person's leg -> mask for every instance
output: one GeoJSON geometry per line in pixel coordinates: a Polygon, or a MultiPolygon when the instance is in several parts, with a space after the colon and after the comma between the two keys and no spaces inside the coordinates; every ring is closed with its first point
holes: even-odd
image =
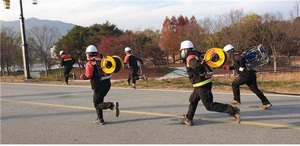
{"type": "Polygon", "coordinates": [[[97,119],[93,122],[96,124],[102,124],[103,126],[104,122],[103,113],[103,109],[99,107],[99,103],[100,105],[103,101],[103,98],[100,97],[100,91],[98,90],[94,90],[93,100],[95,109],[96,109],[97,119]]]}
{"type": "Polygon", "coordinates": [[[136,79],[137,75],[136,71],[132,69],[131,72],[131,78],[133,85],[134,90],[136,87],[136,79]]]}
{"type": "Polygon", "coordinates": [[[132,77],[131,72],[128,76],[127,83],[128,81],[128,85],[130,85],[131,79],[131,75],[132,77]]]}
{"type": "Polygon", "coordinates": [[[97,118],[98,119],[94,120],[94,123],[97,124],[102,124],[103,126],[104,122],[103,115],[103,110],[102,110],[98,108],[96,108],[97,118]]]}
{"type": "Polygon", "coordinates": [[[256,75],[255,72],[252,76],[251,74],[251,77],[248,83],[247,84],[250,90],[257,95],[257,96],[261,101],[263,106],[261,106],[262,109],[266,109],[270,107],[271,106],[272,106],[268,99],[267,98],[258,88],[256,79],[256,75]]]}
{"type": "Polygon", "coordinates": [[[139,69],[138,67],[135,71],[134,69],[134,76],[136,80],[139,80],[140,78],[139,79],[139,75],[138,71],[139,73],[139,69]]]}
{"type": "Polygon", "coordinates": [[[179,119],[180,123],[185,124],[189,126],[193,126],[193,119],[195,112],[197,108],[198,103],[200,99],[196,92],[197,92],[196,89],[196,87],[190,96],[189,101],[190,102],[189,107],[187,112],[188,113],[182,116],[184,117],[179,119]]]}
{"type": "Polygon", "coordinates": [[[201,99],[203,104],[208,111],[213,111],[222,113],[226,113],[236,118],[238,124],[239,123],[241,122],[240,114],[239,112],[240,112],[239,108],[231,106],[232,105],[226,104],[215,102],[213,100],[213,96],[211,91],[209,90],[210,91],[206,91],[202,93],[201,94],[201,99]]]}
{"type": "Polygon", "coordinates": [[[209,83],[199,88],[198,93],[203,104],[208,111],[213,111],[217,112],[226,113],[236,118],[238,124],[241,120],[240,117],[239,108],[231,106],[232,105],[226,104],[215,102],[213,100],[213,95],[211,91],[212,87],[212,83],[209,83]]]}
{"type": "Polygon", "coordinates": [[[101,82],[101,88],[98,89],[99,93],[98,98],[96,101],[97,104],[98,102],[98,107],[101,109],[108,109],[113,108],[111,107],[115,105],[111,102],[104,102],[104,99],[108,92],[109,92],[111,85],[110,81],[108,80],[104,80],[102,81],[101,82]]]}
{"type": "Polygon", "coordinates": [[[190,102],[187,114],[187,118],[190,120],[192,120],[196,111],[198,103],[200,100],[200,96],[198,94],[199,90],[198,92],[199,89],[197,88],[196,87],[190,96],[189,101],[190,102]]]}
{"type": "Polygon", "coordinates": [[[212,92],[208,91],[204,92],[202,92],[201,95],[201,99],[203,104],[208,111],[213,111],[218,112],[231,114],[235,114],[236,111],[235,111],[234,107],[228,104],[225,104],[217,102],[213,102],[213,97],[212,92]]]}
{"type": "Polygon", "coordinates": [[[132,69],[131,76],[132,74],[131,80],[132,78],[132,83],[135,84],[136,82],[136,75],[137,75],[135,71],[133,70],[132,69]]]}
{"type": "Polygon", "coordinates": [[[119,114],[119,105],[117,101],[115,105],[113,102],[104,102],[104,99],[108,92],[109,92],[111,85],[110,80],[104,80],[102,81],[101,82],[101,89],[100,87],[99,92],[98,99],[94,102],[98,104],[96,105],[99,109],[104,110],[108,109],[112,110],[116,109],[116,115],[118,118],[119,114]]]}
{"type": "Polygon", "coordinates": [[[240,94],[240,85],[245,84],[247,82],[247,78],[243,76],[238,76],[232,83],[232,89],[234,97],[234,99],[230,101],[229,102],[229,103],[234,104],[239,104],[241,103],[240,94]]]}
{"type": "Polygon", "coordinates": [[[70,75],[69,75],[72,69],[71,67],[66,67],[64,71],[65,81],[65,82],[68,86],[68,82],[70,75]]]}

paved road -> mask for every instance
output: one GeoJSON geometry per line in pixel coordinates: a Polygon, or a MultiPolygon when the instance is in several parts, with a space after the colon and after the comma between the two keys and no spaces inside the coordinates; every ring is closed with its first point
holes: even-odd
{"type": "Polygon", "coordinates": [[[185,66],[183,67],[173,67],[174,70],[171,72],[161,77],[157,78],[159,80],[170,78],[186,77],[187,77],[186,67],[185,66]]]}
{"type": "MultiPolygon", "coordinates": [[[[236,124],[232,117],[228,117],[226,114],[206,111],[203,106],[199,103],[194,122],[195,126],[190,127],[179,124],[178,117],[186,112],[188,104],[189,91],[148,90],[123,88],[112,88],[106,98],[107,101],[119,101],[121,112],[120,117],[115,117],[114,111],[105,111],[104,114],[107,125],[95,125],[91,122],[97,117],[92,102],[92,92],[90,87],[75,86],[16,84],[1,83],[1,143],[6,144],[117,144],[300,144],[300,96],[290,96],[266,94],[274,106],[269,110],[263,111],[258,108],[260,104],[257,97],[252,94],[243,94],[242,101],[242,105],[239,105],[242,111],[242,124],[236,124]]],[[[214,97],[215,101],[226,102],[231,99],[231,93],[214,93],[214,97]]]]}

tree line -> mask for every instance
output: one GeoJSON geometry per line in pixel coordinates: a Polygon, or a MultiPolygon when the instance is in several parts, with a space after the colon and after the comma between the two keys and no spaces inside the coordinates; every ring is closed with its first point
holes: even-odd
{"type": "MultiPolygon", "coordinates": [[[[76,26],[70,30],[67,34],[61,37],[56,27],[37,26],[28,30],[27,33],[29,49],[30,63],[42,62],[45,66],[45,71],[50,70],[52,65],[59,60],[52,57],[50,49],[55,45],[54,54],[59,57],[59,51],[63,50],[73,55],[80,67],[84,67],[85,61],[85,50],[88,45],[92,44],[96,45],[101,55],[113,55],[124,56],[124,48],[128,46],[132,48],[135,55],[150,61],[166,59],[169,63],[175,62],[179,57],[179,51],[180,42],[187,39],[191,40],[197,50],[204,52],[213,47],[218,47],[222,48],[227,44],[232,44],[239,51],[245,51],[252,46],[263,44],[272,57],[274,65],[274,70],[276,70],[278,58],[282,56],[288,56],[287,57],[300,55],[300,17],[298,16],[299,2],[292,12],[289,19],[284,19],[283,14],[279,12],[275,13],[267,13],[260,15],[253,13],[246,14],[242,10],[234,10],[214,18],[206,18],[198,20],[193,16],[190,18],[182,15],[169,17],[167,16],[164,21],[161,30],[156,30],[146,29],[142,31],[121,30],[114,24],[112,24],[108,21],[102,24],[95,24],[88,27],[76,26]]],[[[7,75],[17,66],[22,68],[21,36],[9,28],[1,28],[1,71],[7,75]]]]}

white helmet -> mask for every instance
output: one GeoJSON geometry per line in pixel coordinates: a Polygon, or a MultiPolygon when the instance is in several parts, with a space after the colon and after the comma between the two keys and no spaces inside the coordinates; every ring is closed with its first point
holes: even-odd
{"type": "Polygon", "coordinates": [[[222,49],[227,52],[231,50],[234,50],[234,47],[230,44],[228,44],[222,49]]]}
{"type": "Polygon", "coordinates": [[[63,51],[61,51],[59,52],[60,56],[65,52],[63,51]]]}
{"type": "Polygon", "coordinates": [[[131,48],[127,47],[125,48],[125,52],[132,51],[131,48]]]}
{"type": "Polygon", "coordinates": [[[186,40],[182,42],[181,41],[180,50],[185,49],[187,49],[194,48],[193,43],[191,41],[187,40],[186,40]]]}
{"type": "Polygon", "coordinates": [[[97,48],[93,45],[89,45],[86,49],[85,53],[97,53],[98,52],[97,48]]]}

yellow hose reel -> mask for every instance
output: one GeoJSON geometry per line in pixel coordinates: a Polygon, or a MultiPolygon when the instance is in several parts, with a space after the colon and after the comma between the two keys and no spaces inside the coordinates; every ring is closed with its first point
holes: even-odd
{"type": "Polygon", "coordinates": [[[123,62],[121,58],[119,56],[115,55],[113,56],[106,56],[101,60],[100,65],[102,69],[103,72],[107,74],[110,74],[119,72],[122,67],[123,69],[123,62]]]}
{"type": "Polygon", "coordinates": [[[212,68],[218,68],[222,66],[227,62],[227,57],[228,59],[226,52],[221,48],[212,48],[208,50],[205,54],[204,59],[207,65],[212,68]]]}

